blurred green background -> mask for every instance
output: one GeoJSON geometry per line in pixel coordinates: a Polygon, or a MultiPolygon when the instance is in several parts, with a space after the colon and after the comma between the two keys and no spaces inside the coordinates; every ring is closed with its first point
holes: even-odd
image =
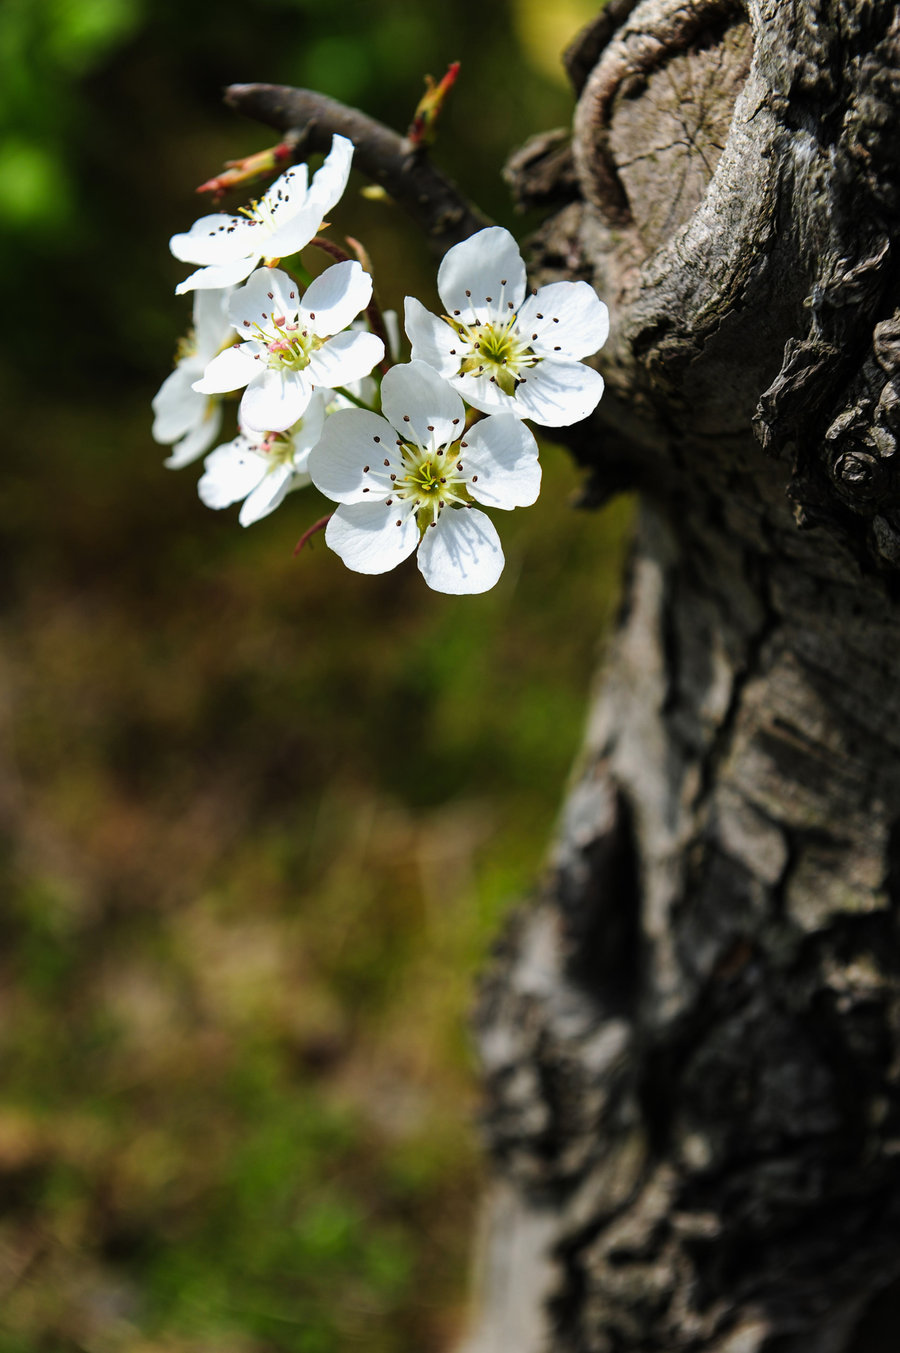
{"type": "MultiPolygon", "coordinates": [[[[474,981],[505,908],[533,889],[582,722],[589,675],[612,612],[627,509],[592,516],[571,511],[578,476],[562,450],[547,445],[541,502],[500,522],[509,565],[498,588],[483,597],[456,599],[429,593],[412,564],[380,580],[350,574],[320,543],[293,560],[292,545],[324,508],[310,489],[249,530],[198,503],[198,466],[172,474],[149,436],[150,403],[191,315],[165,242],[206,209],[192,190],[230,158],[264,147],[273,136],[221,108],[222,86],[255,78],[313,86],[405,128],[428,73],[463,62],[435,154],[487,213],[520,233],[498,173],[506,155],[527,137],[572,115],[557,53],[596,8],[596,0],[411,6],[404,0],[313,5],[302,0],[4,0],[0,6],[0,231],[6,316],[0,391],[7,420],[0,505],[0,1353],[321,1353],[358,1348],[374,1353],[449,1351],[464,1321],[466,1264],[480,1170],[472,1125],[478,1098],[465,1021],[474,981]]],[[[407,290],[434,302],[434,261],[392,206],[360,199],[355,183],[333,221],[367,243],[384,303],[397,306],[407,290]]]]}

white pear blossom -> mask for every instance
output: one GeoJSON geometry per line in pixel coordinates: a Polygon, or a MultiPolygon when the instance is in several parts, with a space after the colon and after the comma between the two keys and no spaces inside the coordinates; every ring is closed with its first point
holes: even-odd
{"type": "Polygon", "coordinates": [[[181,468],[202,456],[216,440],[221,423],[221,398],[194,391],[193,386],[215,356],[235,340],[236,335],[228,316],[231,288],[219,291],[198,292],[194,298],[192,330],[179,345],[175,368],[165,380],[152,401],[153,418],[152,437],[160,444],[173,446],[172,453],[164,463],[168,468],[181,468]]]}
{"type": "Polygon", "coordinates": [[[453,384],[473,407],[489,413],[504,411],[550,426],[565,426],[585,418],[596,406],[605,387],[601,376],[580,360],[601,348],[608,334],[608,310],[591,286],[584,281],[550,283],[526,296],[526,268],[512,234],[501,227],[488,227],[448,250],[438,272],[438,293],[447,313],[442,317],[433,316],[416,298],[406,297],[405,326],[412,345],[412,359],[425,361],[453,384]]]}
{"type": "Polygon", "coordinates": [[[301,305],[297,283],[284,271],[273,268],[259,268],[233,296],[228,314],[241,340],[215,358],[192,388],[204,394],[215,394],[247,387],[240,403],[240,424],[255,430],[286,430],[300,418],[309,403],[314,389],[343,386],[365,377],[385,354],[382,340],[368,332],[346,330],[356,315],[370,302],[373,282],[357,261],[345,261],[329,267],[308,286],[301,305]]]}
{"type": "Polygon", "coordinates": [[[238,518],[241,526],[247,526],[274,511],[288,493],[310,483],[307,467],[310,452],[320,438],[325,418],[325,402],[331,392],[314,394],[302,418],[288,431],[260,433],[246,427],[229,443],[217,447],[205,460],[205,472],[198,483],[198,493],[204,504],[212,509],[222,509],[244,499],[238,518]]]}
{"type": "Polygon", "coordinates": [[[339,504],[326,529],[326,543],[355,571],[374,575],[392,569],[418,548],[418,566],[430,588],[452,594],[484,592],[498,582],[505,561],[494,523],[473,503],[504,509],[530,505],[538,497],[541,475],[535,438],[519,419],[508,413],[494,414],[465,431],[465,407],[459,395],[428,365],[417,361],[390,369],[382,384],[383,417],[361,409],[344,410],[331,414],[308,462],[309,475],[321,492],[339,504]]]}
{"type": "Polygon", "coordinates": [[[304,248],[316,234],[324,218],[341,197],[347,183],[353,152],[353,143],[343,136],[334,135],[330,153],[309,184],[306,164],[293,166],[277,179],[263,197],[236,216],[216,213],[200,218],[188,232],[176,234],[170,239],[170,251],[180,261],[203,265],[175,288],[178,295],[199,288],[219,288],[243,282],[263,259],[275,261],[289,256],[304,248]]]}

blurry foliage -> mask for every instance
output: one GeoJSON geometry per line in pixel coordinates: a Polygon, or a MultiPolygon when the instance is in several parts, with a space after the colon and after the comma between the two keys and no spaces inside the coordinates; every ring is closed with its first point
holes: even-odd
{"type": "MultiPolygon", "coordinates": [[[[534,42],[534,3],[412,8],[400,0],[320,6],[295,0],[177,4],[172,0],[4,0],[0,11],[0,245],[8,303],[59,341],[27,343],[8,325],[0,392],[11,426],[0,496],[0,1105],[0,1353],[409,1353],[447,1348],[458,1331],[478,1166],[467,1123],[476,1105],[463,1020],[475,974],[504,909],[533,886],[580,729],[598,638],[609,621],[627,511],[577,515],[567,503],[578,476],[562,451],[545,448],[545,491],[536,509],[503,516],[507,571],[493,593],[460,599],[428,593],[413,565],[375,580],[351,575],[318,541],[296,561],[290,548],[322,506],[304,492],[249,532],[196,501],[193,470],[169,475],[149,437],[149,398],[163,377],[190,304],[171,295],[181,273],[164,241],[200,213],[192,185],[270,136],[219,107],[221,85],[254,78],[313,85],[405,127],[427,73],[463,59],[435,154],[490,213],[513,225],[497,169],[527,134],[569,117],[566,91],[529,64],[517,41],[534,42]]],[[[387,303],[434,290],[434,263],[393,208],[351,197],[334,218],[369,244],[387,303]]]]}

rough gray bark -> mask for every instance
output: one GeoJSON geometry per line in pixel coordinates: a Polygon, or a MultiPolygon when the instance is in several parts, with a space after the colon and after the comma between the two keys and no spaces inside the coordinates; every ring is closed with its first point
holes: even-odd
{"type": "Polygon", "coordinates": [[[523,200],[557,204],[536,242],[537,281],[586,276],[610,303],[614,330],[601,362],[609,392],[573,447],[591,473],[591,499],[634,485],[644,494],[620,626],[593,703],[588,734],[542,898],[514,919],[483,988],[477,1022],[487,1087],[485,1126],[497,1173],[482,1248],[480,1314],[466,1353],[879,1353],[900,1345],[900,619],[900,281],[895,253],[900,220],[900,12],[884,0],[613,1],[567,56],[580,96],[570,154],[558,133],[529,144],[510,168],[523,200]]]}

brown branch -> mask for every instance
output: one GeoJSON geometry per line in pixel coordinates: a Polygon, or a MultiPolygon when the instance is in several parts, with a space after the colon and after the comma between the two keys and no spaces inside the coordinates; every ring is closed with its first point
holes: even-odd
{"type": "Polygon", "coordinates": [[[408,140],[368,116],[316,92],[268,84],[231,85],[225,93],[225,102],[240,112],[296,138],[295,160],[312,153],[329,151],[334,133],[346,136],[355,146],[354,166],[381,187],[426,231],[437,253],[443,254],[447,249],[491,223],[467,201],[453,183],[432,165],[421,147],[413,147],[408,140]]]}

